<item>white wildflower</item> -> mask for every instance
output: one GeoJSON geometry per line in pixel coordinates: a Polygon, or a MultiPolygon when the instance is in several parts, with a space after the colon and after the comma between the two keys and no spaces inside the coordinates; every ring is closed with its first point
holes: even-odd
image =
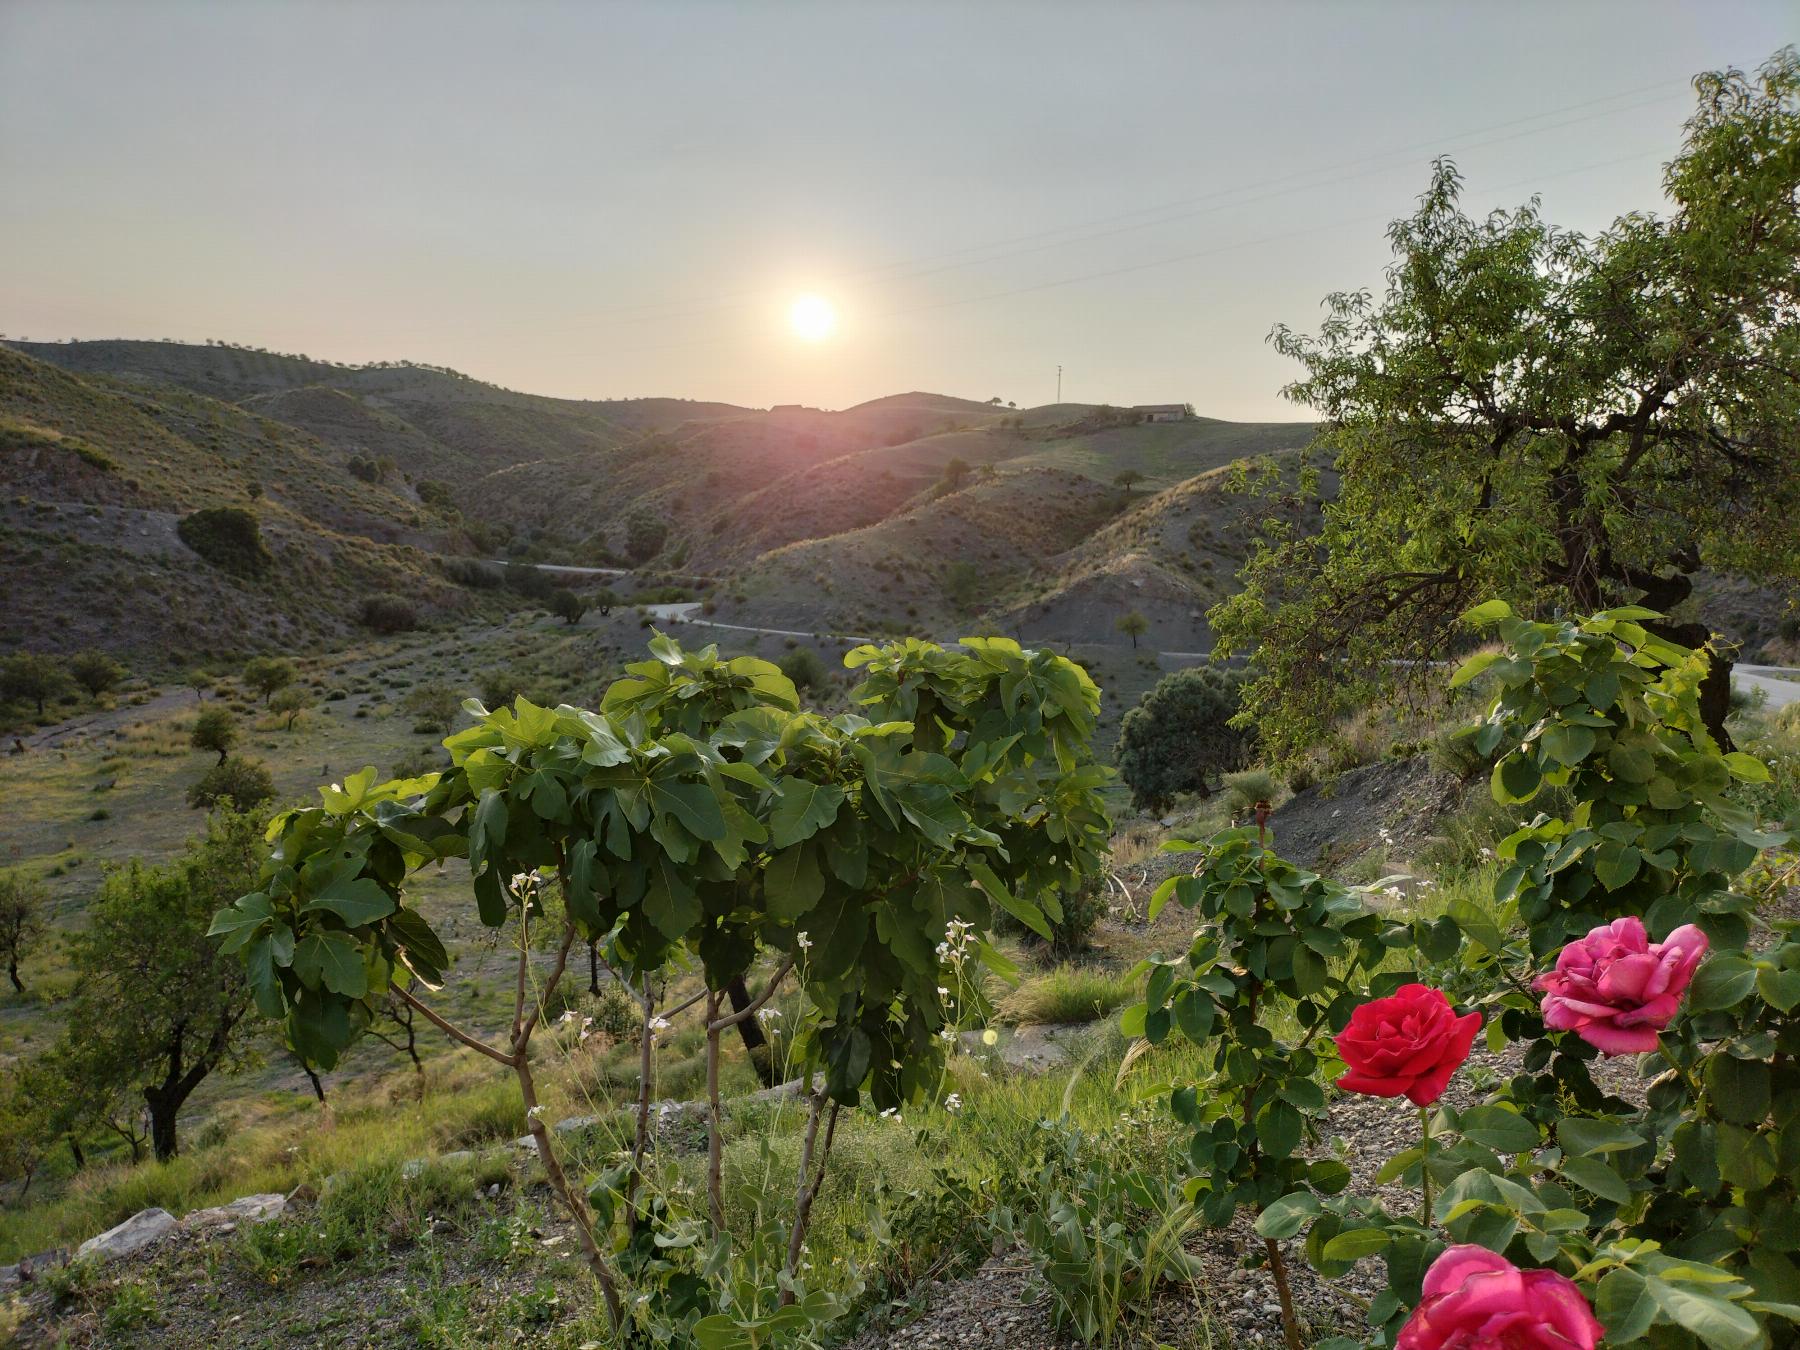
{"type": "Polygon", "coordinates": [[[953,1114],[958,1113],[963,1105],[959,1093],[952,1092],[946,1096],[943,1104],[946,1111],[953,1114]]]}
{"type": "Polygon", "coordinates": [[[806,931],[802,930],[796,934],[796,943],[801,951],[808,951],[812,948],[813,944],[806,931]]]}

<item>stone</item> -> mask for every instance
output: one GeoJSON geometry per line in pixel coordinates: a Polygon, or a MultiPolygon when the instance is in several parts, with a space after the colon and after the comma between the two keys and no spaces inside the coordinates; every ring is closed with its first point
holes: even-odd
{"type": "Polygon", "coordinates": [[[598,1126],[602,1122],[598,1115],[584,1115],[562,1119],[556,1122],[552,1129],[559,1135],[575,1135],[584,1133],[598,1126]]]}
{"type": "Polygon", "coordinates": [[[429,1158],[418,1158],[406,1162],[401,1169],[402,1177],[409,1180],[418,1177],[430,1166],[435,1165],[454,1167],[473,1160],[476,1156],[473,1152],[466,1150],[457,1150],[429,1158]]]}
{"type": "Polygon", "coordinates": [[[93,1257],[104,1261],[133,1254],[152,1244],[176,1229],[178,1225],[173,1215],[160,1208],[153,1207],[139,1212],[113,1228],[84,1242],[76,1251],[79,1258],[93,1257]]]}
{"type": "Polygon", "coordinates": [[[181,1219],[180,1224],[184,1229],[219,1226],[225,1228],[234,1228],[239,1223],[260,1223],[279,1217],[288,1205],[287,1197],[276,1192],[242,1197],[226,1205],[191,1211],[181,1219]]]}

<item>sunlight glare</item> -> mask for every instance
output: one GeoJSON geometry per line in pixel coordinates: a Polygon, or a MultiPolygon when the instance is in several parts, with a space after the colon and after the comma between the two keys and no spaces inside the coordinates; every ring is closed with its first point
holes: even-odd
{"type": "Polygon", "coordinates": [[[793,332],[805,342],[820,342],[835,330],[837,318],[835,307],[824,297],[814,294],[802,294],[795,299],[789,309],[789,325],[793,332]]]}

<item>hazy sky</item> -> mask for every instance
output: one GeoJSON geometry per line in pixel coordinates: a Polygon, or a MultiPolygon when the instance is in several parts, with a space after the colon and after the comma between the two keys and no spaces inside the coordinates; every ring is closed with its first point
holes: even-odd
{"type": "Polygon", "coordinates": [[[452,4],[0,0],[0,332],[33,337],[215,337],[343,360],[402,357],[440,363],[532,392],[596,398],[655,394],[834,406],[914,388],[1030,404],[1051,400],[1059,362],[1069,400],[1192,401],[1203,413],[1236,418],[1297,417],[1276,391],[1292,372],[1263,342],[1273,322],[1311,327],[1327,290],[1379,283],[1386,220],[1409,209],[1435,152],[1453,153],[1467,174],[1471,207],[1513,204],[1537,190],[1556,223],[1595,230],[1626,209],[1657,207],[1659,166],[1675,148],[1697,70],[1758,63],[1800,33],[1795,0],[1595,3],[879,4],[860,3],[452,4]],[[836,336],[809,346],[788,330],[787,306],[802,291],[828,296],[841,313],[836,336]]]}

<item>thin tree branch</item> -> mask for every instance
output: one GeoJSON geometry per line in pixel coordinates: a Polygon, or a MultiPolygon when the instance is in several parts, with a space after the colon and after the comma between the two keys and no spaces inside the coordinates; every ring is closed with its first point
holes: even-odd
{"type": "Polygon", "coordinates": [[[401,1000],[421,1013],[436,1026],[457,1041],[505,1065],[512,1066],[515,1062],[514,1057],[491,1046],[447,1021],[434,1010],[410,994],[407,990],[395,985],[392,990],[401,1000]]]}
{"type": "Polygon", "coordinates": [[[716,1018],[717,999],[709,1000],[708,1031],[713,1032],[730,1028],[752,1016],[763,1007],[777,990],[795,964],[794,958],[789,955],[772,974],[762,994],[742,1009],[722,1018],[716,1018]]]}

